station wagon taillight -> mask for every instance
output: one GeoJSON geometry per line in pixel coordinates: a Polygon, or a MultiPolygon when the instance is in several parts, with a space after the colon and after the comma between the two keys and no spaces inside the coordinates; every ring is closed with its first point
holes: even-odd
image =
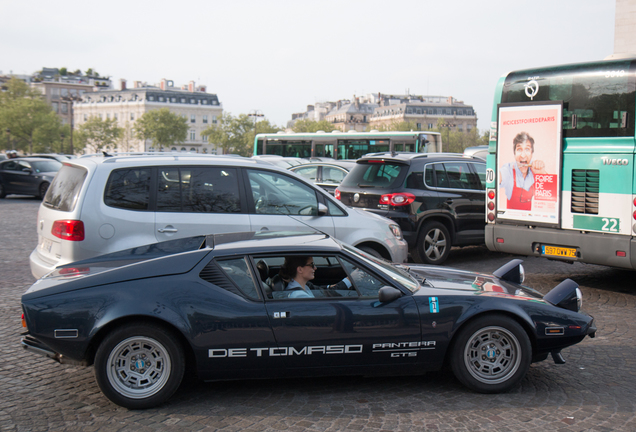
{"type": "Polygon", "coordinates": [[[410,193],[393,193],[391,194],[385,194],[380,197],[379,204],[386,205],[399,206],[403,206],[411,204],[415,199],[414,195],[410,193]]]}
{"type": "Polygon", "coordinates": [[[54,236],[64,240],[75,241],[83,241],[85,237],[84,225],[81,220],[60,220],[54,222],[52,228],[51,232],[54,236]]]}

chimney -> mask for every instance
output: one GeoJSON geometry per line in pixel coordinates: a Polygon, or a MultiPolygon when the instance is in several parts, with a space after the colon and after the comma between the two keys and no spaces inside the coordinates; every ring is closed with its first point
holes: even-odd
{"type": "Polygon", "coordinates": [[[190,92],[194,92],[195,90],[195,83],[194,81],[190,81],[188,85],[188,91],[190,92]]]}
{"type": "Polygon", "coordinates": [[[126,80],[124,79],[120,79],[120,90],[126,90],[126,80]]]}
{"type": "Polygon", "coordinates": [[[134,81],[134,88],[141,88],[141,82],[139,81],[134,81]]]}
{"type": "Polygon", "coordinates": [[[360,104],[359,97],[355,97],[355,106],[357,110],[360,110],[360,104]]]}
{"type": "Polygon", "coordinates": [[[167,81],[164,77],[161,81],[161,82],[160,86],[161,90],[166,90],[167,85],[167,81]]]}
{"type": "Polygon", "coordinates": [[[307,112],[315,111],[314,110],[314,105],[307,105],[307,112]]]}
{"type": "Polygon", "coordinates": [[[206,93],[206,86],[200,86],[199,89],[201,92],[206,93]]]}
{"type": "Polygon", "coordinates": [[[338,100],[337,103],[337,109],[340,109],[341,107],[341,100],[338,100]]]}
{"type": "Polygon", "coordinates": [[[450,104],[454,103],[453,102],[453,97],[451,96],[450,95],[447,99],[447,103],[450,104]]]}

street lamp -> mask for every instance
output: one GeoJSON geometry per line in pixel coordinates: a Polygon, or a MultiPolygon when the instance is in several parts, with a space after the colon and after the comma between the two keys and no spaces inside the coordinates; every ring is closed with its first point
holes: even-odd
{"type": "Polygon", "coordinates": [[[61,100],[69,102],[70,108],[70,149],[69,154],[74,154],[73,141],[74,118],[73,111],[73,103],[76,101],[80,101],[83,99],[79,96],[71,95],[69,96],[64,96],[60,97],[61,100]]]}

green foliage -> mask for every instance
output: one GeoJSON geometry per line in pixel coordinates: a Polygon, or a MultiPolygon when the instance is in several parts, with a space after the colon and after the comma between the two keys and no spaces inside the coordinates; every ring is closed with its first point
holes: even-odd
{"type": "Polygon", "coordinates": [[[6,91],[0,93],[0,132],[0,136],[5,148],[9,147],[29,153],[33,153],[35,147],[38,151],[47,151],[59,144],[59,136],[61,125],[59,118],[42,98],[42,94],[28,86],[25,82],[13,77],[6,85],[6,91]],[[7,127],[10,131],[10,137],[11,143],[7,142],[8,137],[6,133],[7,127]]]}
{"type": "Polygon", "coordinates": [[[123,129],[117,126],[117,121],[114,119],[102,119],[98,117],[90,117],[88,121],[79,126],[78,130],[74,135],[74,144],[78,147],[84,147],[87,153],[95,153],[103,151],[111,151],[115,149],[115,143],[119,140],[123,133],[123,129]]]}
{"type": "Polygon", "coordinates": [[[59,72],[61,76],[67,76],[67,68],[65,67],[63,67],[59,69],[59,72]]]}
{"type": "Polygon", "coordinates": [[[478,129],[474,128],[467,132],[462,132],[454,130],[447,126],[445,122],[440,117],[437,124],[436,131],[441,132],[443,151],[446,152],[463,153],[466,148],[469,147],[488,144],[488,132],[486,132],[480,136],[478,129]]]}
{"type": "Polygon", "coordinates": [[[326,120],[316,121],[308,119],[303,119],[295,122],[292,128],[293,132],[316,132],[320,130],[327,132],[330,132],[336,129],[334,125],[326,120]]]}
{"type": "Polygon", "coordinates": [[[216,125],[212,125],[201,134],[207,136],[210,143],[214,143],[218,148],[222,149],[223,154],[232,153],[250,157],[253,153],[253,146],[255,134],[260,133],[274,133],[282,129],[272,124],[267,120],[260,121],[255,124],[249,116],[245,114],[241,114],[235,117],[228,113],[223,113],[216,125]]]}
{"type": "Polygon", "coordinates": [[[92,68],[90,68],[86,70],[85,74],[88,76],[97,76],[99,75],[95,72],[94,72],[92,68]]]}
{"type": "Polygon", "coordinates": [[[154,147],[160,150],[178,144],[182,143],[186,140],[189,127],[186,118],[172,112],[167,108],[163,108],[156,110],[152,110],[142,115],[135,124],[136,138],[143,140],[152,140],[154,147]]]}
{"type": "Polygon", "coordinates": [[[374,128],[380,132],[387,131],[415,131],[419,130],[415,122],[404,122],[406,121],[399,122],[395,121],[388,125],[381,125],[374,128]]]}

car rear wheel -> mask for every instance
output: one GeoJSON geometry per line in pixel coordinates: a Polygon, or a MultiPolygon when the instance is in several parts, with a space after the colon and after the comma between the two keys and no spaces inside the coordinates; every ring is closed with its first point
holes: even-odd
{"type": "Polygon", "coordinates": [[[43,200],[49,187],[49,183],[42,183],[39,187],[39,193],[38,197],[43,200]]]}
{"type": "Polygon", "coordinates": [[[6,196],[6,191],[3,185],[0,182],[0,199],[5,198],[6,196]]]}
{"type": "Polygon", "coordinates": [[[532,348],[527,334],[517,322],[508,317],[496,315],[489,315],[481,317],[470,323],[459,332],[454,341],[451,353],[451,365],[455,375],[466,387],[481,393],[495,393],[507,391],[519,383],[528,371],[532,356],[532,348]]]}
{"type": "Polygon", "coordinates": [[[185,360],[182,348],[176,338],[172,334],[157,326],[141,324],[130,324],[118,328],[107,336],[98,348],[95,359],[95,373],[98,384],[105,396],[116,404],[131,409],[144,409],[158,405],[169,399],[179,386],[183,378],[185,367],[185,360]]]}
{"type": "Polygon", "coordinates": [[[447,259],[451,249],[451,242],[450,235],[447,228],[441,223],[436,221],[429,221],[424,224],[420,231],[414,253],[414,258],[417,262],[436,265],[442,263],[447,259]]]}

